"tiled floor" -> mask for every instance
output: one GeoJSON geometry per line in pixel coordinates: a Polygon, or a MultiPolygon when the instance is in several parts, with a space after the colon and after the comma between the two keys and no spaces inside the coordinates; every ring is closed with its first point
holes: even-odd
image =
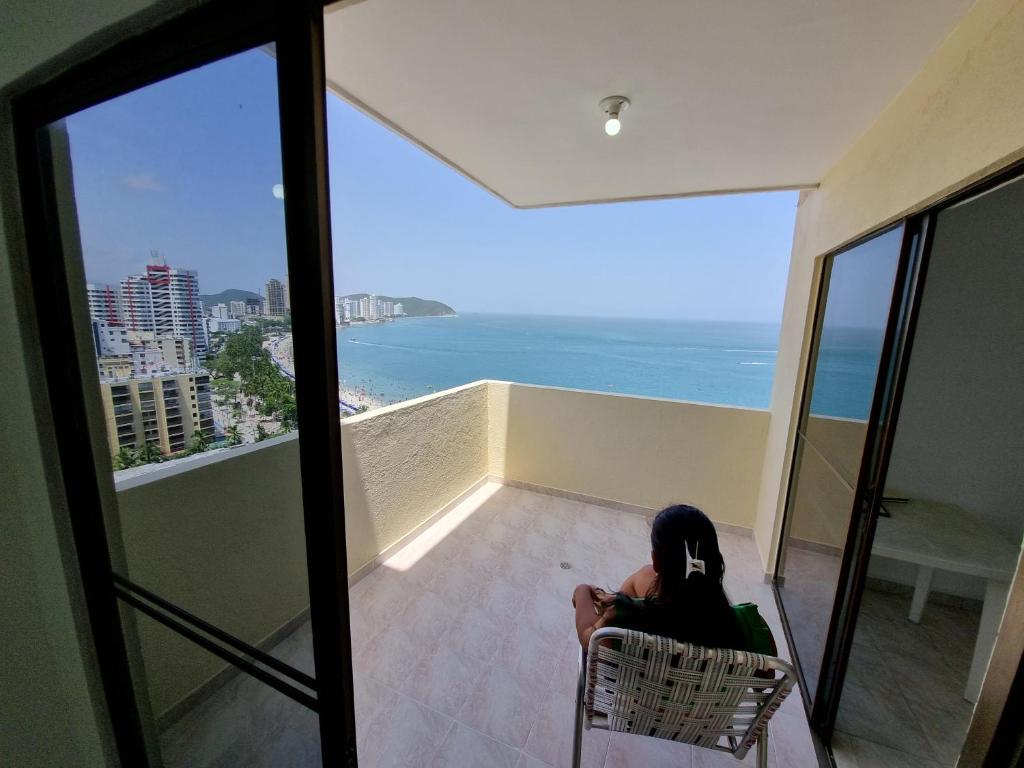
{"type": "Polygon", "coordinates": [[[834,743],[840,766],[895,765],[917,768],[945,768],[956,763],[973,707],[962,697],[981,613],[977,610],[950,607],[932,602],[926,606],[920,625],[908,621],[909,596],[868,589],[864,594],[852,652],[838,714],[834,743]],[[887,755],[886,762],[877,762],[879,755],[887,755]]]}
{"type": "MultiPolygon", "coordinates": [[[[570,601],[572,588],[582,581],[616,589],[629,574],[649,559],[649,522],[641,516],[489,483],[351,588],[352,621],[359,764],[365,768],[552,768],[570,765],[578,646],[570,601]]],[[[303,766],[316,764],[315,725],[282,696],[241,675],[162,736],[167,766],[303,766]]],[[[584,768],[708,768],[741,765],[730,755],[668,742],[594,730],[584,733],[584,768]]],[[[726,587],[733,602],[756,601],[784,647],[784,642],[771,590],[764,585],[758,556],[750,536],[722,533],[719,537],[727,565],[726,587]]],[[[769,766],[792,768],[817,766],[798,692],[792,693],[772,722],[769,766]]],[[[302,627],[274,653],[308,669],[308,627],[302,627]]],[[[752,752],[743,764],[755,764],[752,752]]]]}
{"type": "MultiPolygon", "coordinates": [[[[616,588],[632,571],[649,560],[649,522],[640,516],[508,487],[488,484],[452,513],[436,535],[426,534],[353,587],[352,595],[360,766],[398,766],[543,768],[570,765],[578,645],[570,602],[571,589],[580,581],[616,588]]],[[[593,768],[739,765],[731,756],[662,741],[590,731],[584,735],[584,765],[593,768]]],[[[764,584],[752,538],[734,534],[720,535],[727,564],[727,587],[733,601],[756,601],[782,638],[771,592],[764,584]]],[[[794,694],[775,720],[772,766],[817,766],[799,700],[794,694]]]]}

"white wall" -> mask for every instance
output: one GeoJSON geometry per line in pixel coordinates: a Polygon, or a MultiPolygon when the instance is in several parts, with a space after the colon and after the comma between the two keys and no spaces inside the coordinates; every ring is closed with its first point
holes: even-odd
{"type": "MultiPolygon", "coordinates": [[[[1024,284],[1024,180],[943,213],[939,218],[887,482],[887,492],[959,504],[1018,546],[1024,533],[1024,406],[1024,314],[1021,294],[1024,284]]],[[[967,596],[982,597],[983,587],[979,580],[940,574],[933,588],[967,596]]],[[[915,571],[881,560],[872,562],[871,575],[912,585],[915,571]]]]}
{"type": "Polygon", "coordinates": [[[944,213],[939,217],[886,488],[919,497],[952,502],[963,506],[1014,542],[1020,542],[1024,529],[1024,284],[1024,179],[944,213]]]}
{"type": "Polygon", "coordinates": [[[1024,155],[1024,0],[979,0],[906,88],[823,179],[818,189],[802,194],[798,211],[773,388],[770,426],[760,486],[755,536],[767,570],[773,567],[804,368],[821,255],[905,215],[914,212],[1024,155]]]}

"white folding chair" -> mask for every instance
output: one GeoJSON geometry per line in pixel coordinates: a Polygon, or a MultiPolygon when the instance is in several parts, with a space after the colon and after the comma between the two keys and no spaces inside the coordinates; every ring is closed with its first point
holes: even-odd
{"type": "Polygon", "coordinates": [[[731,753],[741,761],[756,743],[758,768],[767,767],[768,741],[767,723],[796,683],[795,671],[785,660],[744,651],[704,648],[667,638],[619,628],[601,628],[592,634],[586,655],[581,650],[576,709],[573,767],[580,767],[583,730],[594,728],[661,738],[731,753]]]}

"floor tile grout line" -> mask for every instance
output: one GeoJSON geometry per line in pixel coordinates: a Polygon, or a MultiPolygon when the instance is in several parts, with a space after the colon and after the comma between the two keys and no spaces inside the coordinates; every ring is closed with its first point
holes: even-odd
{"type": "Polygon", "coordinates": [[[456,722],[453,718],[445,732],[430,756],[430,757],[424,764],[432,764],[438,757],[445,743],[456,727],[456,722]]]}

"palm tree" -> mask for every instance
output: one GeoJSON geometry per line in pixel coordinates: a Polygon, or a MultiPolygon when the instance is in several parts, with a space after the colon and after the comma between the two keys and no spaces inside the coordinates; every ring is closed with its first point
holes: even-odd
{"type": "Polygon", "coordinates": [[[201,430],[197,430],[193,435],[189,453],[200,453],[206,450],[209,445],[209,441],[205,434],[201,430]]]}
{"type": "Polygon", "coordinates": [[[263,424],[257,424],[256,433],[256,442],[260,442],[268,438],[269,434],[266,430],[263,424]]]}
{"type": "Polygon", "coordinates": [[[113,458],[113,466],[115,470],[121,470],[136,466],[139,462],[136,454],[130,447],[122,446],[113,458]]]}
{"type": "Polygon", "coordinates": [[[237,425],[230,425],[225,430],[229,445],[237,445],[241,443],[241,436],[237,425]]]}
{"type": "Polygon", "coordinates": [[[139,463],[155,463],[163,460],[163,455],[157,446],[153,443],[147,441],[136,454],[139,463]]]}

